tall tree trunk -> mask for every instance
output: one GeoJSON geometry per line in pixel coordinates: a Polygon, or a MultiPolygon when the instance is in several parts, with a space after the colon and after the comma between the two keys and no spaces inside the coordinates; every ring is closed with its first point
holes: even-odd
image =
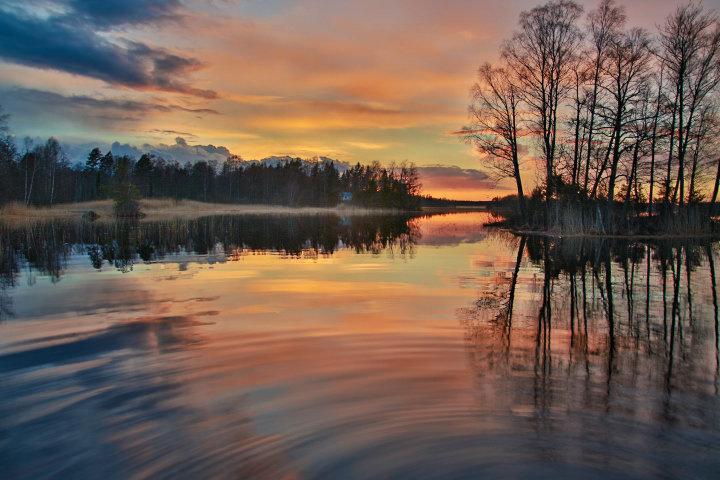
{"type": "Polygon", "coordinates": [[[710,205],[711,210],[710,214],[713,215],[715,211],[716,203],[718,195],[718,192],[720,188],[720,157],[718,157],[717,161],[717,169],[714,187],[711,202],[711,207],[710,205]]]}
{"type": "Polygon", "coordinates": [[[615,185],[617,174],[617,170],[620,158],[621,121],[622,106],[618,104],[618,111],[616,115],[614,130],[614,135],[615,139],[613,147],[613,153],[608,188],[607,210],[606,221],[608,224],[608,228],[615,230],[614,221],[614,203],[615,185]]]}
{"type": "Polygon", "coordinates": [[[677,114],[677,107],[678,93],[676,90],[675,102],[674,100],[673,107],[672,118],[670,132],[670,143],[669,147],[667,171],[664,183],[664,194],[663,203],[667,205],[670,200],[670,187],[672,175],[672,161],[674,148],[676,120],[677,114]]]}
{"type": "Polygon", "coordinates": [[[588,130],[588,141],[587,158],[585,168],[584,190],[588,190],[589,175],[589,171],[592,155],[592,150],[593,132],[595,115],[599,84],[600,67],[599,52],[598,54],[598,59],[596,63],[593,91],[592,108],[590,112],[590,120],[588,130]]]}
{"type": "Polygon", "coordinates": [[[636,181],[637,175],[637,168],[639,153],[640,140],[637,138],[633,151],[633,157],[631,169],[627,185],[626,193],[623,206],[622,215],[623,220],[627,222],[627,217],[628,207],[630,202],[630,198],[632,193],[632,188],[633,184],[637,185],[636,181]]]}
{"type": "Polygon", "coordinates": [[[648,214],[651,215],[654,213],[654,188],[655,166],[655,160],[657,141],[657,129],[661,103],[663,78],[664,64],[662,64],[660,72],[660,78],[658,86],[657,102],[655,108],[653,120],[653,127],[651,144],[650,180],[648,202],[648,214]]]}
{"type": "Polygon", "coordinates": [[[578,179],[579,173],[580,147],[580,119],[581,107],[579,91],[580,89],[580,78],[576,70],[575,101],[576,112],[575,119],[574,146],[572,174],[572,184],[577,187],[579,183],[578,179]]]}
{"type": "Polygon", "coordinates": [[[522,217],[525,221],[529,221],[527,208],[522,183],[519,162],[517,139],[516,106],[514,93],[511,93],[511,114],[510,114],[512,133],[511,146],[513,167],[513,171],[516,183],[519,205],[522,217]]]}
{"type": "Polygon", "coordinates": [[[36,173],[37,162],[37,158],[34,158],[32,174],[31,175],[29,189],[27,195],[26,202],[26,206],[30,204],[32,197],[32,193],[34,184],[34,180],[36,173]]]}
{"type": "Polygon", "coordinates": [[[688,204],[695,201],[697,197],[696,186],[696,179],[697,167],[699,159],[701,139],[704,134],[704,126],[706,118],[706,112],[702,112],[699,123],[696,138],[695,148],[693,154],[693,158],[691,170],[690,185],[688,196],[688,204]]]}
{"type": "Polygon", "coordinates": [[[609,162],[610,155],[613,149],[614,141],[614,137],[612,137],[604,158],[602,164],[601,164],[596,176],[591,193],[590,198],[594,200],[597,196],[597,192],[603,174],[607,167],[607,163],[609,162]]]}
{"type": "Polygon", "coordinates": [[[681,69],[679,75],[680,82],[679,91],[679,103],[678,154],[678,180],[680,184],[680,192],[679,203],[681,207],[684,203],[685,181],[684,177],[685,163],[685,155],[686,149],[684,137],[689,135],[689,131],[685,132],[684,129],[684,87],[685,74],[684,69],[681,69]]]}
{"type": "Polygon", "coordinates": [[[520,174],[519,163],[517,158],[517,154],[515,154],[513,159],[514,163],[514,169],[516,184],[518,195],[519,206],[521,214],[524,220],[528,221],[528,216],[527,207],[522,184],[522,180],[520,174]]]}
{"type": "Polygon", "coordinates": [[[53,206],[55,189],[55,182],[56,164],[54,161],[53,164],[51,171],[51,178],[50,199],[50,204],[51,208],[53,206]]]}

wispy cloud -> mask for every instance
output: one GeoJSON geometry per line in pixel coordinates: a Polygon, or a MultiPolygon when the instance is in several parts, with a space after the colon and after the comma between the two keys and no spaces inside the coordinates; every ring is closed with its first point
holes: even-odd
{"type": "Polygon", "coordinates": [[[155,133],[161,135],[166,135],[186,137],[194,138],[198,136],[191,133],[176,131],[175,130],[157,129],[152,129],[148,131],[151,133],[155,133]]]}
{"type": "MultiPolygon", "coordinates": [[[[180,117],[187,118],[190,124],[208,116],[218,116],[218,111],[207,108],[196,108],[191,105],[169,103],[167,99],[144,95],[109,98],[101,96],[64,94],[37,89],[21,88],[0,88],[0,96],[3,100],[2,106],[14,113],[12,119],[15,124],[25,125],[26,132],[32,134],[32,130],[28,131],[34,124],[52,122],[61,124],[62,129],[53,128],[45,135],[60,135],[73,129],[90,132],[113,132],[124,131],[134,136],[152,133],[158,134],[160,130],[176,130],[184,136],[188,136],[185,129],[163,128],[156,127],[151,123],[158,117],[173,119],[175,124],[180,117]]],[[[91,140],[87,135],[82,136],[91,140]]]]}
{"type": "Polygon", "coordinates": [[[368,142],[358,141],[346,141],[345,144],[352,147],[365,150],[375,150],[386,149],[396,144],[393,143],[368,142]]]}
{"type": "Polygon", "coordinates": [[[90,109],[106,111],[110,110],[140,113],[152,111],[169,113],[177,111],[200,114],[218,114],[217,110],[206,108],[193,108],[175,104],[157,103],[133,100],[94,97],[87,95],[63,95],[58,93],[33,89],[14,88],[8,92],[17,99],[23,99],[29,103],[65,109],[90,109]]]}

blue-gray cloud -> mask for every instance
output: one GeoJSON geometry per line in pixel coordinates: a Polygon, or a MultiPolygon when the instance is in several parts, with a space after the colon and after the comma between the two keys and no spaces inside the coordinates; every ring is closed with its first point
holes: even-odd
{"type": "Polygon", "coordinates": [[[181,19],[181,15],[179,12],[181,5],[179,0],[123,0],[119,1],[97,0],[69,0],[60,2],[70,8],[74,18],[92,22],[100,28],[105,28],[128,24],[132,25],[154,23],[161,21],[181,19]]]}
{"type": "Polygon", "coordinates": [[[19,101],[25,101],[32,104],[39,105],[44,108],[48,107],[60,110],[70,110],[91,109],[98,112],[120,112],[144,114],[152,111],[169,113],[180,111],[201,114],[218,114],[217,110],[205,108],[191,108],[173,104],[156,103],[122,99],[98,98],[85,95],[64,95],[43,90],[19,88],[13,88],[5,91],[12,98],[12,103],[19,101]]]}
{"type": "Polygon", "coordinates": [[[137,89],[151,89],[182,93],[209,98],[217,97],[214,91],[196,88],[185,79],[189,73],[201,68],[202,64],[196,59],[177,55],[142,43],[123,40],[113,41],[97,32],[113,27],[150,22],[157,22],[171,17],[179,2],[166,0],[135,0],[119,2],[83,1],[59,2],[54,4],[61,13],[39,15],[31,8],[19,8],[11,3],[0,7],[0,58],[10,62],[43,69],[51,69],[98,79],[111,83],[137,89]]]}
{"type": "MultiPolygon", "coordinates": [[[[197,117],[219,114],[216,110],[205,108],[194,108],[164,101],[160,99],[136,100],[124,98],[108,98],[85,95],[64,95],[43,90],[7,87],[0,87],[0,96],[3,100],[2,106],[12,113],[13,124],[15,132],[37,132],[37,124],[46,121],[56,122],[61,119],[65,127],[71,124],[80,125],[84,129],[99,130],[114,130],[124,125],[131,125],[149,116],[173,114],[183,114],[197,117]]],[[[46,133],[56,135],[60,132],[54,131],[46,133]]]]}

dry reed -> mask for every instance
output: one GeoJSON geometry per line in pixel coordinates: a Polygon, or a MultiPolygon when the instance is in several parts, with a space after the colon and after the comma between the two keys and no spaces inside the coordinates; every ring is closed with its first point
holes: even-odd
{"type": "MultiPolygon", "coordinates": [[[[190,218],[213,215],[284,215],[301,214],[306,215],[335,213],[341,215],[369,215],[383,213],[397,213],[393,210],[382,209],[358,208],[341,206],[331,208],[325,207],[293,207],[273,205],[215,204],[188,200],[156,199],[142,199],[139,207],[144,215],[143,221],[153,221],[169,219],[178,217],[185,218],[190,218]]],[[[114,221],[113,200],[99,200],[95,201],[56,205],[52,207],[43,207],[27,206],[17,203],[11,203],[0,207],[0,222],[16,224],[29,223],[58,219],[81,219],[84,213],[92,211],[99,215],[98,221],[114,221]]]]}

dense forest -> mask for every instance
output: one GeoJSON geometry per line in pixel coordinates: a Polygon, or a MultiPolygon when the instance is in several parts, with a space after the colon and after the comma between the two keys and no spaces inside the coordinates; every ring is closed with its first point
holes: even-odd
{"type": "Polygon", "coordinates": [[[97,148],[90,151],[84,164],[68,162],[57,139],[51,138],[44,143],[35,145],[27,139],[21,150],[7,130],[6,116],[0,124],[0,205],[10,202],[17,202],[27,205],[49,205],[109,198],[162,198],[189,199],[208,202],[260,204],[279,204],[293,206],[334,206],[342,201],[357,206],[410,210],[418,208],[420,188],[417,171],[414,165],[405,163],[384,167],[377,163],[366,165],[358,164],[341,172],[332,161],[289,158],[269,164],[261,162],[247,162],[231,156],[221,165],[201,161],[184,165],[145,153],[137,159],[126,156],[114,156],[110,151],[104,154],[97,148]]]}
{"type": "Polygon", "coordinates": [[[720,181],[720,156],[717,137],[720,72],[720,24],[716,12],[708,12],[700,5],[689,2],[669,14],[654,34],[628,24],[624,7],[611,0],[602,0],[597,8],[585,15],[583,8],[572,0],[554,0],[520,14],[518,30],[503,43],[498,63],[485,63],[478,69],[478,82],[472,87],[471,123],[462,129],[466,140],[473,143],[499,177],[513,178],[518,192],[511,205],[516,212],[510,223],[537,228],[600,233],[635,232],[643,230],[711,230],[710,213],[717,200],[720,181]],[[539,185],[528,197],[521,178],[522,160],[536,162],[539,185]]]}

